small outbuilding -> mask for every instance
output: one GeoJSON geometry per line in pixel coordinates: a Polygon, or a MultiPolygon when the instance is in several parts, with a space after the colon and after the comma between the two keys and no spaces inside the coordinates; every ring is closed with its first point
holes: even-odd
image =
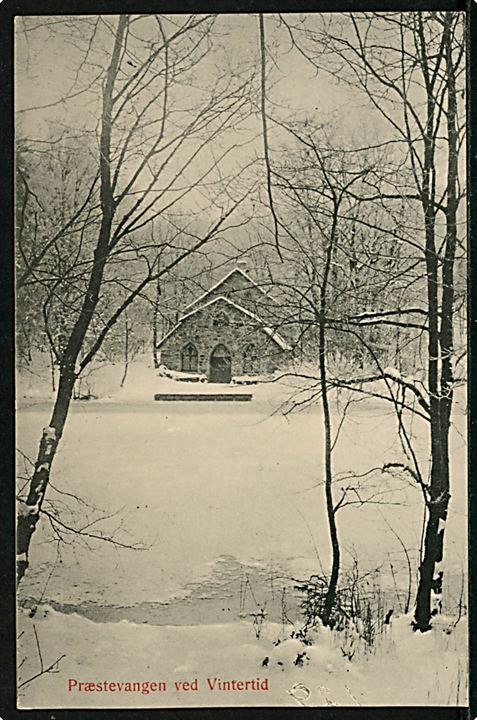
{"type": "Polygon", "coordinates": [[[170,370],[206,376],[209,382],[230,383],[232,378],[240,376],[253,376],[270,373],[286,363],[292,349],[289,343],[276,329],[279,325],[280,311],[279,304],[241,268],[236,267],[188,306],[174,328],[163,337],[157,346],[161,354],[159,362],[170,370]]]}

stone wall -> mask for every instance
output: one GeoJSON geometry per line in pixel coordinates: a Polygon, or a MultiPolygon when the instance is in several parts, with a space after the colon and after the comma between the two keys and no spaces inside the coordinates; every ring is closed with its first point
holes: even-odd
{"type": "Polygon", "coordinates": [[[188,343],[192,343],[198,351],[198,372],[209,375],[210,356],[219,343],[225,345],[232,357],[232,376],[251,374],[249,369],[244,368],[244,351],[252,344],[260,361],[255,373],[270,373],[285,363],[289,354],[282,350],[256,322],[225,302],[219,301],[201,308],[181,322],[177,329],[160,345],[161,358],[160,362],[170,369],[180,371],[182,367],[181,360],[182,351],[188,343]]]}

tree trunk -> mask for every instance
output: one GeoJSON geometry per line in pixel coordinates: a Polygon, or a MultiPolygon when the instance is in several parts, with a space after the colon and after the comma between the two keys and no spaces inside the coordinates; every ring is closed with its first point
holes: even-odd
{"type": "Polygon", "coordinates": [[[51,345],[49,348],[50,364],[51,376],[52,392],[56,392],[55,373],[55,359],[52,350],[51,345]]]}
{"type": "Polygon", "coordinates": [[[114,213],[114,203],[111,186],[110,150],[111,144],[112,96],[119,65],[120,53],[127,22],[127,16],[120,16],[118,23],[110,65],[107,69],[103,92],[100,147],[101,201],[101,224],[87,288],[82,306],[68,339],[60,363],[60,375],[56,399],[50,424],[43,432],[26,503],[20,503],[17,522],[17,582],[21,581],[28,567],[28,559],[30,544],[39,519],[42,505],[50,478],[51,467],[63,432],[69,409],[76,377],[75,367],[96,308],[99,301],[99,295],[105,267],[109,252],[109,244],[114,213]]]}
{"type": "Polygon", "coordinates": [[[332,552],[332,567],[323,609],[321,619],[325,627],[330,625],[332,611],[335,604],[340,566],[340,549],[337,529],[332,487],[333,478],[332,469],[332,453],[331,420],[328,395],[326,355],[327,351],[326,334],[326,318],[328,283],[335,240],[338,211],[338,206],[335,202],[333,222],[326,254],[326,260],[320,294],[319,335],[319,363],[320,385],[323,413],[324,431],[325,491],[327,515],[332,552]]]}
{"type": "Polygon", "coordinates": [[[129,364],[129,329],[130,331],[129,324],[127,314],[125,316],[125,333],[124,356],[124,370],[120,385],[121,389],[123,387],[126,380],[129,364]]]}
{"type": "Polygon", "coordinates": [[[447,75],[447,129],[448,151],[447,183],[446,231],[444,259],[442,263],[442,296],[440,312],[437,303],[437,287],[433,287],[437,279],[437,263],[431,262],[432,273],[427,275],[433,302],[429,304],[429,327],[430,331],[429,352],[429,381],[431,416],[431,437],[432,459],[427,520],[422,561],[420,567],[415,613],[415,629],[423,632],[430,629],[432,615],[440,610],[440,598],[442,591],[443,572],[437,567],[443,559],[444,532],[450,497],[449,440],[451,412],[453,397],[453,361],[454,267],[457,236],[457,214],[458,150],[457,105],[455,72],[452,54],[452,13],[445,13],[443,38],[447,75]],[[438,356],[440,360],[440,376],[438,379],[438,356]],[[438,325],[440,315],[440,330],[438,325]]]}
{"type": "Polygon", "coordinates": [[[332,551],[332,567],[321,619],[324,625],[329,625],[332,611],[335,604],[340,565],[340,550],[333,499],[332,486],[333,477],[332,472],[332,456],[331,423],[328,396],[326,361],[326,343],[323,318],[320,324],[320,339],[319,358],[320,380],[324,421],[325,449],[325,487],[326,505],[332,551]]]}
{"type": "Polygon", "coordinates": [[[28,566],[28,555],[31,539],[35,531],[39,519],[41,508],[49,481],[51,468],[64,428],[72,395],[75,378],[74,372],[66,370],[61,371],[56,400],[49,426],[44,428],[26,502],[20,505],[17,522],[17,534],[16,538],[17,552],[17,577],[18,583],[22,579],[28,566]]]}
{"type": "MultiPolygon", "coordinates": [[[[414,628],[423,632],[430,629],[432,615],[440,610],[439,599],[442,592],[442,584],[443,574],[441,570],[436,573],[436,566],[443,560],[443,549],[444,527],[447,516],[447,510],[450,494],[445,492],[430,501],[428,505],[428,515],[425,534],[423,559],[419,569],[419,582],[416,599],[415,617],[414,628]],[[431,596],[436,601],[436,605],[432,607],[431,596]]],[[[439,479],[439,484],[448,485],[449,475],[444,466],[438,467],[434,461],[432,470],[439,479]]]]}
{"type": "Polygon", "coordinates": [[[160,286],[160,281],[158,278],[156,289],[156,294],[154,306],[153,317],[153,361],[155,369],[159,368],[159,358],[157,349],[158,341],[158,327],[159,305],[160,297],[161,293],[160,286]]]}

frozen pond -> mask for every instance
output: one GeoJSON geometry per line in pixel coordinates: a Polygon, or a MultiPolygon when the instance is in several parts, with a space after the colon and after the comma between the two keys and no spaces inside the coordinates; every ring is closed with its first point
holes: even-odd
{"type": "MultiPolygon", "coordinates": [[[[284,577],[302,577],[329,567],[329,546],[322,485],[322,433],[320,412],[316,407],[287,417],[271,413],[269,404],[255,400],[248,404],[161,403],[74,403],[55,463],[48,498],[65,523],[83,528],[99,514],[113,516],[88,527],[89,532],[114,531],[114,537],[123,544],[140,543],[146,549],[130,550],[92,539],[86,543],[69,534],[64,536],[68,543],[57,544],[45,519],[35,536],[31,554],[31,568],[22,584],[22,597],[40,598],[82,610],[90,619],[127,617],[140,622],[149,615],[152,622],[201,622],[204,606],[208,617],[236,620],[243,584],[248,580],[260,604],[278,596],[284,577]],[[63,493],[75,494],[83,503],[63,493]],[[168,604],[175,598],[176,611],[168,604]]],[[[345,508],[337,515],[345,567],[357,556],[362,571],[380,567],[384,578],[389,576],[390,562],[403,584],[405,561],[400,544],[387,525],[392,525],[415,558],[421,534],[423,510],[419,491],[405,482],[381,478],[389,485],[385,503],[345,508]]],[[[334,471],[362,473],[385,462],[402,460],[391,411],[369,402],[359,404],[350,413],[334,452],[334,471]]],[[[458,416],[459,431],[453,434],[454,483],[446,541],[447,558],[457,581],[465,564],[466,520],[464,418],[458,416]]],[[[42,427],[48,423],[49,405],[37,402],[18,412],[18,448],[33,457],[42,427]]],[[[424,428],[415,423],[421,449],[425,449],[424,428]]]]}

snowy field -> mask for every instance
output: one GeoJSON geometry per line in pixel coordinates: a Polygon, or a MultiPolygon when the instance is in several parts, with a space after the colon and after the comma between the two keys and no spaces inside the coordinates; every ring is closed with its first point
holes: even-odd
{"type": "MultiPolygon", "coordinates": [[[[98,624],[76,615],[65,616],[47,608],[35,625],[46,667],[63,655],[56,672],[46,674],[19,692],[20,708],[83,707],[156,707],[250,705],[280,706],[375,705],[466,705],[466,660],[467,624],[463,618],[455,628],[450,618],[440,617],[432,634],[416,635],[409,629],[410,615],[395,620],[380,639],[372,654],[365,654],[354,636],[346,636],[321,628],[315,632],[313,645],[309,646],[289,637],[290,628],[271,623],[265,625],[261,637],[257,639],[250,623],[240,622],[217,625],[201,625],[180,627],[139,625],[124,621],[113,624],[98,624]],[[236,692],[218,689],[215,680],[244,682],[259,679],[259,688],[268,679],[265,690],[243,689],[236,692]],[[113,690],[84,690],[88,683],[103,684],[116,683],[113,690]],[[144,683],[146,692],[126,690],[128,683],[144,683]],[[165,690],[146,691],[152,682],[165,684],[165,690]],[[196,680],[198,689],[184,690],[178,683],[192,683],[196,680]],[[357,649],[351,661],[346,657],[354,643],[357,649]],[[299,655],[304,665],[295,665],[299,655]]],[[[26,632],[20,643],[20,658],[24,647],[31,648],[33,622],[21,616],[19,627],[26,632]]],[[[29,678],[37,669],[38,661],[30,657],[23,670],[29,678]]]]}
{"type": "MultiPolygon", "coordinates": [[[[338,515],[345,571],[358,557],[360,572],[376,571],[396,618],[369,657],[346,659],[338,639],[323,629],[321,641],[308,652],[303,666],[294,666],[298,640],[272,645],[283,634],[279,609],[282,589],[292,581],[329,568],[330,555],[323,495],[321,454],[322,440],[321,416],[317,406],[285,417],[279,409],[291,392],[288,384],[246,386],[254,396],[250,403],[162,403],[152,400],[155,392],[190,391],[193,385],[159,378],[146,363],[134,363],[122,390],[110,368],[89,388],[99,399],[74,402],[54,466],[48,499],[66,524],[97,534],[107,532],[124,545],[139,544],[140,550],[126,549],[90,537],[87,542],[66,534],[67,543],[58,545],[45,518],[35,536],[30,558],[31,566],[22,584],[21,601],[27,608],[39,601],[54,608],[30,618],[22,612],[19,622],[31,639],[32,623],[47,644],[50,663],[65,652],[59,670],[26,686],[21,707],[41,707],[41,695],[64,706],[238,704],[465,704],[465,617],[449,635],[441,629],[452,628],[466,564],[466,481],[465,418],[457,409],[452,444],[454,482],[446,539],[446,568],[449,580],[445,609],[449,616],[438,630],[418,638],[409,630],[409,618],[398,618],[401,593],[407,582],[404,554],[392,526],[415,559],[422,527],[422,503],[418,490],[405,482],[383,477],[386,503],[344,508],[338,515]],[[109,680],[183,680],[212,677],[246,679],[269,676],[271,691],[232,694],[207,690],[143,694],[78,693],[65,691],[68,676],[82,681],[102,679],[109,680]],[[256,638],[249,614],[261,606],[268,610],[260,639],[256,638]],[[440,680],[434,663],[437,650],[447,658],[447,681],[440,680]],[[296,692],[288,692],[296,682],[303,682],[312,694],[296,692]],[[279,650],[289,654],[281,667],[273,659],[279,650]],[[415,669],[424,663],[423,678],[415,669]],[[399,687],[394,683],[399,665],[399,687]]],[[[357,404],[350,412],[334,454],[335,471],[361,473],[387,462],[402,460],[390,410],[374,401],[357,404]]],[[[17,447],[33,458],[42,427],[48,424],[51,405],[47,381],[21,377],[18,386],[17,447]]],[[[415,432],[423,452],[425,431],[416,421],[415,432]]]]}

